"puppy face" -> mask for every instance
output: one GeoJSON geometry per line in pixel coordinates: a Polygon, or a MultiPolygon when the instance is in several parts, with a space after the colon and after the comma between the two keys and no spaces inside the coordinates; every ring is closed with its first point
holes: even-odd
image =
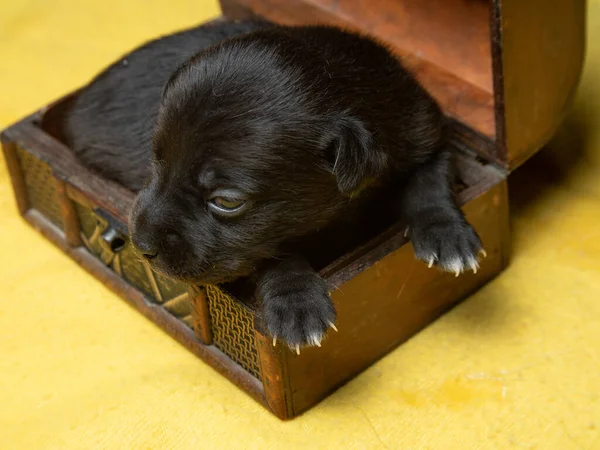
{"type": "Polygon", "coordinates": [[[151,178],[136,200],[130,219],[132,241],[140,254],[158,271],[175,278],[194,283],[220,283],[250,274],[263,260],[276,256],[285,242],[325,226],[340,215],[349,205],[349,196],[385,163],[380,154],[373,150],[370,135],[358,120],[344,113],[322,107],[319,98],[321,89],[315,81],[307,79],[299,68],[284,61],[280,42],[276,45],[260,39],[246,38],[232,41],[203,52],[174,74],[165,91],[153,142],[154,159],[151,178]]]}

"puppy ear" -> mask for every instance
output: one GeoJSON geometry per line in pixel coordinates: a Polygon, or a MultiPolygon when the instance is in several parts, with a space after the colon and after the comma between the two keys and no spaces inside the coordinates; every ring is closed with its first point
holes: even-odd
{"type": "Polygon", "coordinates": [[[332,171],[336,178],[339,190],[345,195],[354,196],[384,173],[387,166],[387,156],[376,144],[371,134],[360,120],[349,116],[346,116],[338,120],[335,128],[337,133],[332,149],[334,161],[332,171]]]}

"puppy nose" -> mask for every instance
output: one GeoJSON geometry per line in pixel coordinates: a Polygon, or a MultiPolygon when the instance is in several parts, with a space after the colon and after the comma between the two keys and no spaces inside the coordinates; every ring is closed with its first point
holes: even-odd
{"type": "Polygon", "coordinates": [[[149,260],[155,258],[158,254],[158,247],[155,245],[150,244],[152,243],[144,242],[134,241],[134,245],[137,250],[145,259],[149,260]]]}

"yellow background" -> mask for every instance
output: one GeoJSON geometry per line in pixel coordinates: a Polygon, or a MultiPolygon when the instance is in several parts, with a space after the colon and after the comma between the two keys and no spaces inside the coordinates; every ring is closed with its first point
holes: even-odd
{"type": "MultiPolygon", "coordinates": [[[[440,449],[600,449],[600,63],[600,0],[589,0],[589,44],[586,70],[573,114],[551,146],[511,177],[513,260],[509,269],[485,288],[303,416],[283,424],[147,321],[25,224],[17,214],[3,160],[0,166],[0,449],[187,449],[273,448],[440,449]]],[[[219,13],[216,0],[51,0],[0,1],[0,126],[5,126],[87,81],[95,73],[125,51],[150,38],[198,23],[219,13]]]]}

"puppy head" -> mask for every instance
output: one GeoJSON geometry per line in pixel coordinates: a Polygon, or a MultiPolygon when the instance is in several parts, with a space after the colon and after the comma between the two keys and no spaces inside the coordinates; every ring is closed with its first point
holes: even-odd
{"type": "Polygon", "coordinates": [[[288,62],[285,44],[248,37],[227,42],[203,52],[175,73],[166,87],[154,137],[154,158],[150,180],[137,197],[130,219],[132,241],[140,254],[158,271],[175,278],[194,283],[222,283],[250,274],[261,261],[277,255],[283,243],[326,226],[347,208],[351,198],[370,179],[377,177],[385,165],[385,159],[375,146],[371,135],[361,121],[347,113],[329,108],[326,101],[327,86],[319,84],[321,80],[306,76],[302,66],[288,62]]]}

